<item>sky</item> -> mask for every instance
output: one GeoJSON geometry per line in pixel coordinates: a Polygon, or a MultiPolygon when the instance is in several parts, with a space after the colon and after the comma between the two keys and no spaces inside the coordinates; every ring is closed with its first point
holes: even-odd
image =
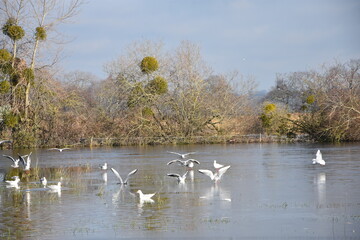
{"type": "Polygon", "coordinates": [[[258,85],[258,90],[269,90],[275,84],[276,74],[287,73],[320,69],[323,64],[330,65],[336,61],[345,62],[351,59],[360,59],[360,1],[356,0],[246,0],[88,0],[81,6],[80,13],[73,19],[73,23],[61,26],[61,31],[72,40],[65,47],[65,58],[61,64],[66,72],[77,71],[89,72],[101,78],[106,78],[104,65],[120,56],[125,54],[125,48],[135,41],[150,40],[163,42],[168,49],[175,49],[184,40],[197,44],[205,61],[211,66],[215,74],[225,74],[236,71],[245,77],[253,77],[258,85]]]}

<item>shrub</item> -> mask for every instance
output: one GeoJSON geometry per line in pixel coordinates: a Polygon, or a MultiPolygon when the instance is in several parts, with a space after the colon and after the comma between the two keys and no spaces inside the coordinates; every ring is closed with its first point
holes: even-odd
{"type": "Polygon", "coordinates": [[[160,95],[166,93],[168,90],[168,82],[163,78],[159,76],[156,77],[148,83],[147,87],[146,85],[147,90],[153,94],[157,94],[160,95]]]}
{"type": "Polygon", "coordinates": [[[7,81],[3,81],[1,82],[0,83],[0,93],[4,94],[5,93],[9,92],[10,88],[10,83],[7,81]]]}
{"type": "Polygon", "coordinates": [[[153,72],[157,70],[159,67],[157,59],[153,57],[148,56],[142,59],[140,66],[142,72],[148,74],[153,72]]]}
{"type": "Polygon", "coordinates": [[[47,35],[46,31],[44,27],[37,27],[36,30],[35,36],[36,40],[38,40],[42,41],[46,40],[47,36],[47,35]]]}

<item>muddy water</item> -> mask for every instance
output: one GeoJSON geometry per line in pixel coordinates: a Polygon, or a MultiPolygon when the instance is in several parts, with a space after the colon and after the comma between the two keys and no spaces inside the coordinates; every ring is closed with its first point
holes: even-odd
{"type": "Polygon", "coordinates": [[[0,239],[96,239],[133,238],[237,238],[264,238],[269,239],[308,238],[360,238],[360,144],[328,145],[304,144],[239,144],[237,145],[202,145],[72,149],[61,153],[42,149],[22,150],[2,150],[0,154],[17,156],[17,153],[26,154],[32,150],[32,171],[27,175],[21,171],[16,172],[10,167],[11,160],[0,157],[0,177],[21,174],[22,178],[18,188],[8,188],[4,182],[0,182],[0,239]],[[185,173],[186,168],[175,164],[165,165],[169,161],[177,157],[166,151],[187,152],[197,152],[192,157],[202,162],[189,172],[185,184],[178,184],[176,179],[166,176],[167,173],[185,173]],[[212,163],[215,158],[221,165],[232,165],[216,185],[206,176],[199,173],[197,169],[213,169],[212,163]],[[128,187],[119,185],[116,177],[110,170],[102,171],[97,167],[105,162],[117,170],[124,179],[132,169],[138,169],[137,173],[130,178],[128,187]],[[47,176],[50,185],[62,181],[62,190],[57,192],[50,191],[39,184],[38,177],[47,176]],[[156,193],[153,203],[139,202],[136,192],[139,188],[145,193],[156,193]],[[326,161],[326,166],[312,165],[311,159],[315,157],[316,150],[320,148],[326,161]]]}

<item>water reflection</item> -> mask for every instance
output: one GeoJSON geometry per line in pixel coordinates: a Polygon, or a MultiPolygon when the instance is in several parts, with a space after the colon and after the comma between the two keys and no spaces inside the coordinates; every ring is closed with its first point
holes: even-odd
{"type": "Polygon", "coordinates": [[[326,203],[326,173],[322,172],[320,173],[318,173],[314,178],[314,182],[316,186],[317,190],[317,194],[318,204],[325,205],[326,203]]]}
{"type": "Polygon", "coordinates": [[[226,191],[221,189],[221,187],[219,183],[214,183],[208,190],[205,194],[205,195],[200,196],[200,199],[215,200],[221,200],[229,202],[231,202],[231,196],[230,191],[226,191]]]}

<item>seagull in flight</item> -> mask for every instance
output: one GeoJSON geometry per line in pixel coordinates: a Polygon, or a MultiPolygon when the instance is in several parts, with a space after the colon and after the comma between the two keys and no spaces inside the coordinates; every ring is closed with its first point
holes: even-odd
{"type": "Polygon", "coordinates": [[[16,168],[20,167],[19,166],[19,163],[20,159],[15,159],[11,156],[5,155],[2,156],[10,159],[13,161],[13,165],[12,163],[11,167],[16,168]]]}
{"type": "Polygon", "coordinates": [[[322,155],[322,153],[320,151],[319,149],[316,154],[316,158],[311,160],[313,161],[312,164],[316,164],[317,163],[321,165],[325,165],[325,160],[323,160],[322,155]]]}
{"type": "Polygon", "coordinates": [[[197,152],[191,152],[182,154],[182,153],[173,152],[167,151],[169,153],[175,154],[180,156],[181,159],[185,159],[188,155],[194,154],[197,152]]]}
{"type": "Polygon", "coordinates": [[[176,159],[171,161],[170,161],[166,164],[169,165],[176,162],[183,166],[190,168],[193,168],[194,167],[194,163],[199,164],[201,163],[197,160],[193,159],[184,160],[176,159]]]}
{"type": "Polygon", "coordinates": [[[179,184],[184,184],[185,182],[185,181],[188,171],[185,171],[187,172],[183,175],[182,176],[178,174],[174,173],[167,174],[167,176],[172,177],[176,177],[178,181],[179,184]]]}
{"type": "Polygon", "coordinates": [[[70,150],[70,148],[51,148],[47,150],[56,150],[60,152],[63,152],[65,150],[70,150]]]}
{"type": "Polygon", "coordinates": [[[55,185],[47,185],[47,189],[48,188],[53,191],[61,191],[61,182],[59,182],[55,185]]]}
{"type": "Polygon", "coordinates": [[[139,169],[135,169],[129,173],[128,174],[126,179],[125,180],[124,182],[123,180],[118,172],[113,168],[111,168],[112,171],[120,181],[120,184],[123,185],[127,185],[128,183],[128,181],[129,177],[136,173],[138,170],[139,169]]]}
{"type": "Polygon", "coordinates": [[[12,179],[15,179],[13,181],[11,180],[4,181],[9,184],[9,187],[14,187],[18,188],[18,183],[20,182],[20,178],[18,176],[13,176],[12,179]]]}
{"type": "Polygon", "coordinates": [[[203,169],[199,169],[198,172],[199,172],[206,175],[210,177],[210,179],[214,181],[215,182],[219,181],[224,173],[230,168],[230,164],[229,166],[226,166],[221,168],[217,171],[214,174],[212,171],[203,169]]]}
{"type": "Polygon", "coordinates": [[[140,202],[154,202],[153,198],[152,200],[151,198],[157,193],[145,194],[140,190],[138,190],[137,193],[139,194],[140,202]]]}
{"type": "Polygon", "coordinates": [[[107,170],[108,168],[108,166],[106,162],[104,164],[99,166],[100,169],[103,170],[107,170]]]}
{"type": "Polygon", "coordinates": [[[44,177],[43,176],[40,180],[40,182],[44,187],[45,188],[47,184],[47,179],[44,177]]]}
{"type": "Polygon", "coordinates": [[[23,156],[19,155],[19,158],[21,162],[24,166],[24,170],[28,171],[29,169],[30,171],[31,160],[30,156],[32,153],[31,151],[30,154],[26,155],[23,156]],[[27,158],[27,160],[24,159],[27,158]]]}

